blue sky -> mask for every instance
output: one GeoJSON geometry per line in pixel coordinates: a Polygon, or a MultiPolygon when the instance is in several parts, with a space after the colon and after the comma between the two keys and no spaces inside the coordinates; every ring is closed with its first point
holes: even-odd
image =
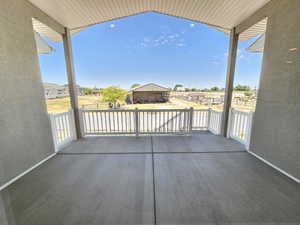
{"type": "MultiPolygon", "coordinates": [[[[226,72],[229,36],[222,33],[208,26],[179,18],[153,13],[146,13],[92,26],[73,36],[72,39],[77,83],[86,87],[104,87],[115,85],[128,89],[133,83],[145,83],[152,82],[171,87],[178,83],[190,88],[208,88],[214,86],[224,87],[226,72]]],[[[246,42],[240,42],[239,45],[235,84],[245,84],[253,87],[258,86],[262,55],[246,52],[245,49],[253,40],[246,42]]],[[[63,84],[67,82],[64,61],[63,47],[62,43],[48,42],[57,50],[53,55],[39,55],[43,81],[63,84]]]]}

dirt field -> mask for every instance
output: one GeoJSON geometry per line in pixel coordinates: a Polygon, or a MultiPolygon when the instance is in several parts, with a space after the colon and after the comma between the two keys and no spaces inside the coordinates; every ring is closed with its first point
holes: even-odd
{"type": "MultiPolygon", "coordinates": [[[[129,105],[123,104],[122,107],[124,109],[133,109],[137,108],[142,109],[165,109],[184,108],[188,108],[192,107],[196,109],[204,109],[211,108],[215,110],[222,111],[222,105],[218,106],[212,106],[200,105],[200,104],[175,98],[171,98],[170,102],[166,103],[148,104],[133,104],[129,105]]],[[[59,113],[68,111],[70,107],[70,98],[58,98],[56,99],[51,99],[47,100],[47,108],[49,113],[59,113]]],[[[83,104],[84,105],[91,105],[86,108],[92,109],[97,109],[96,104],[101,103],[101,97],[97,96],[79,96],[79,104],[81,108],[83,104]]],[[[245,111],[255,111],[254,107],[234,105],[232,106],[238,110],[245,111]]]]}
{"type": "MultiPolygon", "coordinates": [[[[49,99],[45,102],[47,103],[47,107],[48,113],[59,113],[68,111],[70,108],[70,100],[69,96],[64,98],[49,99]]],[[[83,105],[92,104],[96,104],[100,102],[101,101],[101,97],[97,96],[79,96],[79,103],[80,107],[83,105]]]]}

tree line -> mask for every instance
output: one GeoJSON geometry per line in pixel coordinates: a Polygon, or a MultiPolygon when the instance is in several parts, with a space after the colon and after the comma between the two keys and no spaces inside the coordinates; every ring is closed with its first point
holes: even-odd
{"type": "MultiPolygon", "coordinates": [[[[199,89],[195,88],[183,88],[185,87],[181,84],[176,84],[173,89],[173,91],[177,91],[192,92],[218,92],[223,91],[226,89],[215,86],[210,88],[199,89]]],[[[251,90],[250,86],[246,85],[240,85],[240,84],[234,87],[235,92],[236,91],[247,91],[245,92],[251,91],[251,90]]]]}

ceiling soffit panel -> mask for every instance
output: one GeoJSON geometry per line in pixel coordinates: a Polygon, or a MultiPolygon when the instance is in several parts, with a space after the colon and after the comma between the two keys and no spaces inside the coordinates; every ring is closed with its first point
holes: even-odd
{"type": "MultiPolygon", "coordinates": [[[[196,22],[200,22],[211,26],[223,32],[228,33],[230,29],[237,25],[250,16],[257,10],[266,4],[270,0],[182,0],[53,0],[49,1],[43,0],[28,0],[63,25],[73,30],[79,30],[87,27],[91,25],[129,16],[151,11],[182,18],[188,19],[196,22]]],[[[254,33],[260,33],[262,27],[258,27],[241,36],[244,41],[248,37],[252,37],[254,33]]],[[[49,38],[53,39],[53,34],[44,31],[49,38]]]]}

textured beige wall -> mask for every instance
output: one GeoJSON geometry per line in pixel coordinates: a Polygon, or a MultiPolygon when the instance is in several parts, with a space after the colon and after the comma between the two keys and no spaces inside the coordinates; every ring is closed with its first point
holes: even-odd
{"type": "Polygon", "coordinates": [[[265,48],[264,52],[263,63],[257,106],[253,124],[251,145],[250,150],[287,172],[299,179],[300,179],[300,35],[299,31],[300,27],[300,0],[289,0],[287,5],[287,1],[282,1],[282,4],[277,7],[276,12],[271,12],[268,21],[265,48]]]}
{"type": "Polygon", "coordinates": [[[50,126],[47,114],[37,54],[34,39],[31,20],[33,7],[28,7],[28,3],[23,0],[0,0],[0,65],[0,167],[0,186],[22,172],[31,167],[54,152],[50,126]]]}

